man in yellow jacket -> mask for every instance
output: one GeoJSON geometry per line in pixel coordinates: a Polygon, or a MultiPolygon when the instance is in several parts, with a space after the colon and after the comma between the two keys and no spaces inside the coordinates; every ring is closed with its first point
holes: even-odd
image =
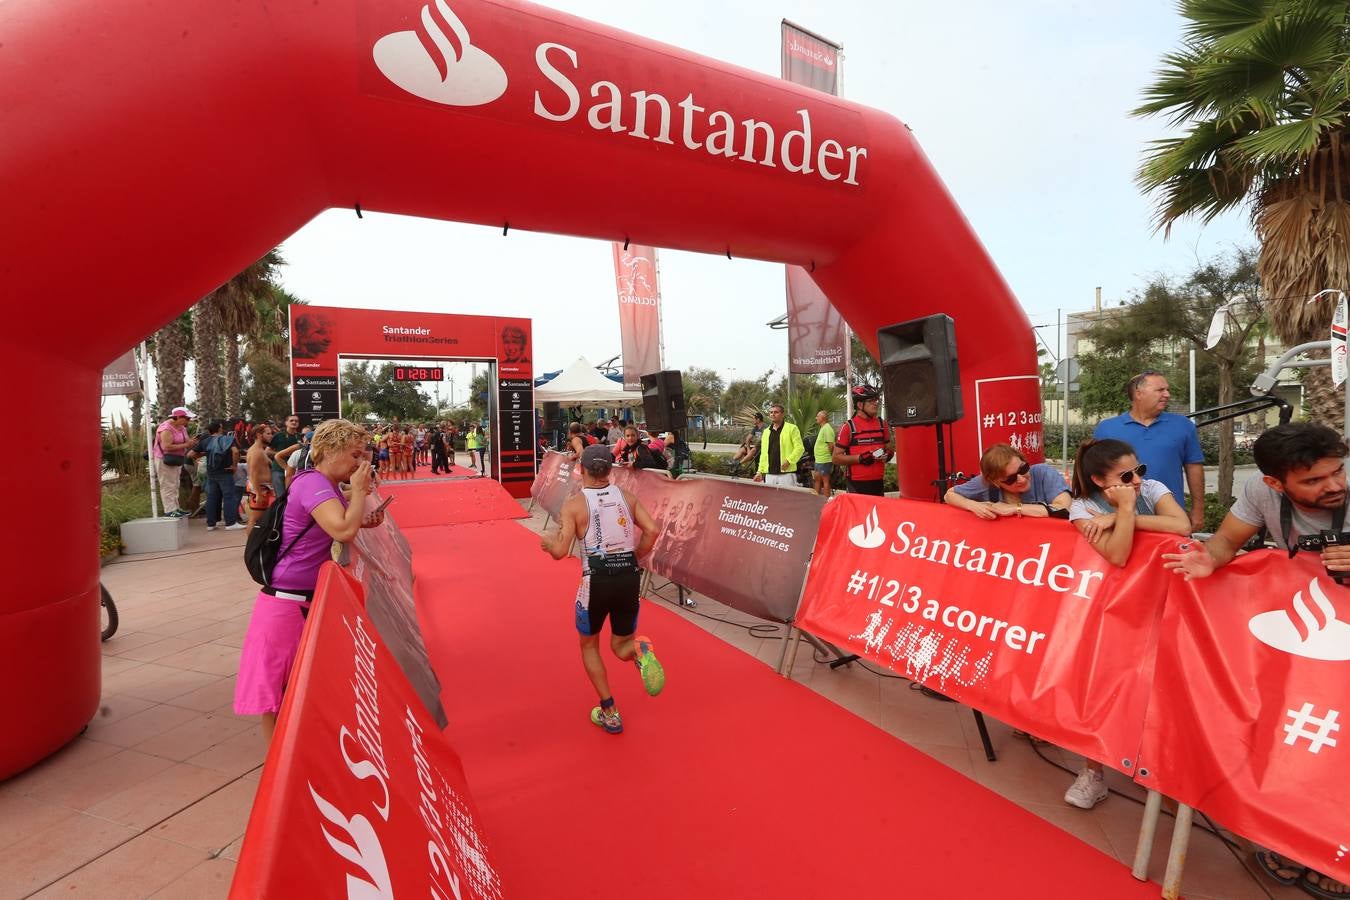
{"type": "Polygon", "coordinates": [[[798,461],[806,452],[798,427],[794,424],[785,421],[784,407],[775,402],[770,408],[770,425],[761,435],[758,468],[754,480],[777,486],[796,486],[796,473],[798,461]]]}

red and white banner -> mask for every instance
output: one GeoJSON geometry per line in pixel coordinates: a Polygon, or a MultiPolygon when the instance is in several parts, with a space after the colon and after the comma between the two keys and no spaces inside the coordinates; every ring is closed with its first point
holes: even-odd
{"type": "Polygon", "coordinates": [[[390,899],[407,895],[436,898],[501,898],[502,887],[479,828],[459,758],[413,692],[363,609],[356,580],[335,565],[325,565],[255,800],[231,890],[233,898],[282,897],[390,899]]]}
{"type": "Polygon", "coordinates": [[[1246,554],[1207,578],[1187,583],[1174,575],[1163,620],[1136,781],[1204,811],[1231,830],[1342,881],[1350,881],[1350,818],[1346,806],[1350,772],[1350,732],[1343,726],[1350,717],[1350,591],[1327,576],[1315,554],[1301,553],[1292,561],[1281,551],[1246,554]]]}
{"type": "Polygon", "coordinates": [[[797,84],[813,88],[831,95],[838,95],[839,45],[820,37],[784,19],[782,26],[781,66],[782,78],[797,84]]]}
{"type": "Polygon", "coordinates": [[[1031,463],[1045,462],[1042,406],[1040,392],[1041,383],[1038,375],[1026,375],[975,380],[976,413],[979,439],[978,449],[980,456],[990,446],[1000,443],[1009,444],[1019,451],[1031,463]]]}
{"type": "MultiPolygon", "coordinates": [[[[798,375],[842,371],[845,366],[845,345],[849,338],[846,323],[805,269],[798,266],[786,266],[786,287],[789,330],[789,371],[798,375]]],[[[783,79],[833,95],[838,93],[839,46],[784,20],[782,24],[782,48],[781,71],[783,79]]]]}
{"type": "Polygon", "coordinates": [[[660,297],[655,247],[623,244],[614,243],[613,251],[620,320],[624,390],[642,391],[641,375],[662,371],[660,339],[660,297]]]}
{"type": "Polygon", "coordinates": [[[1133,556],[1123,570],[1111,566],[1065,521],[1034,519],[983,521],[962,510],[918,501],[880,499],[851,494],[837,496],[826,506],[796,626],[1051,742],[1123,770],[1132,771],[1147,701],[1158,624],[1170,575],[1156,558],[1177,539],[1137,533],[1133,556]]]}

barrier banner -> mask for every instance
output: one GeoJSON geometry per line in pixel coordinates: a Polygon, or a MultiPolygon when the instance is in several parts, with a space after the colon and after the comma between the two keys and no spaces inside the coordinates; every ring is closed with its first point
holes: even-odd
{"type": "Polygon", "coordinates": [[[1346,811],[1346,786],[1350,784],[1350,731],[1343,727],[1350,712],[1350,591],[1327,576],[1316,554],[1301,553],[1292,561],[1280,550],[1245,554],[1207,578],[1187,582],[1173,575],[1161,628],[1153,689],[1148,708],[1136,781],[1208,813],[1233,831],[1341,881],[1350,881],[1350,818],[1346,811]]]}
{"type": "Polygon", "coordinates": [[[575,457],[556,451],[548,451],[541,462],[531,487],[531,498],[555,520],[559,518],[563,504],[573,494],[580,490],[580,478],[575,474],[576,462],[575,457]]]}
{"type": "Polygon", "coordinates": [[[837,494],[824,511],[814,558],[796,623],[801,628],[1048,741],[1132,773],[1147,703],[1158,624],[1170,575],[1157,556],[1178,544],[1175,536],[1136,534],[1133,554],[1123,570],[1109,565],[1067,522],[1043,519],[981,521],[965,511],[925,502],[837,494]]]}
{"type": "Polygon", "coordinates": [[[665,472],[615,467],[611,480],[637,496],[662,528],[647,567],[654,573],[751,615],[771,621],[786,622],[793,619],[815,539],[824,498],[810,492],[775,488],[748,481],[700,477],[669,478],[665,472]]]}
{"type": "Polygon", "coordinates": [[[642,391],[641,375],[662,371],[660,336],[660,297],[655,247],[630,244],[626,250],[623,244],[614,243],[613,253],[619,308],[624,391],[642,391]]]}
{"type": "Polygon", "coordinates": [[[410,548],[396,525],[391,512],[380,527],[360,529],[353,543],[342,545],[344,552],[340,562],[364,587],[367,613],[396,662],[434,721],[442,728],[448,723],[440,698],[441,685],[430,661],[416,611],[410,548]]]}
{"type": "Polygon", "coordinates": [[[459,758],[435,723],[428,717],[362,607],[358,582],[338,567],[325,564],[254,803],[231,890],[232,898],[279,897],[391,898],[398,896],[501,898],[502,887],[479,828],[459,758]]]}

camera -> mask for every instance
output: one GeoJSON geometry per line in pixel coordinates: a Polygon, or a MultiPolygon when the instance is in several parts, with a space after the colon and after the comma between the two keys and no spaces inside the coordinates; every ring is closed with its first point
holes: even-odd
{"type": "MultiPolygon", "coordinates": [[[[1297,541],[1297,545],[1299,550],[1319,553],[1328,546],[1350,545],[1350,532],[1324,530],[1317,534],[1300,535],[1297,541]]],[[[1327,569],[1325,573],[1339,584],[1344,584],[1350,577],[1350,572],[1333,572],[1327,569]]]]}

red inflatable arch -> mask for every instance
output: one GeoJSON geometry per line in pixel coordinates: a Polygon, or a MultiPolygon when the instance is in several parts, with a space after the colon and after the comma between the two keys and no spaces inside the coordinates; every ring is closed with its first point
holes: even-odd
{"type": "MultiPolygon", "coordinates": [[[[348,0],[272,3],[261,0],[144,0],[135,4],[73,0],[9,0],[0,7],[0,186],[4,209],[0,272],[9,318],[0,340],[9,377],[8,518],[4,548],[9,587],[0,601],[1,777],[23,769],[75,736],[96,710],[100,685],[97,615],[98,398],[101,367],[325,209],[360,205],[363,209],[793,263],[804,266],[871,347],[879,326],[939,311],[956,318],[967,417],[955,430],[960,464],[970,468],[978,451],[975,381],[1035,373],[1034,347],[1026,318],[905,126],[892,116],[554,11],[512,0],[348,0]]],[[[927,497],[934,459],[930,428],[901,435],[902,488],[927,497]]]]}

